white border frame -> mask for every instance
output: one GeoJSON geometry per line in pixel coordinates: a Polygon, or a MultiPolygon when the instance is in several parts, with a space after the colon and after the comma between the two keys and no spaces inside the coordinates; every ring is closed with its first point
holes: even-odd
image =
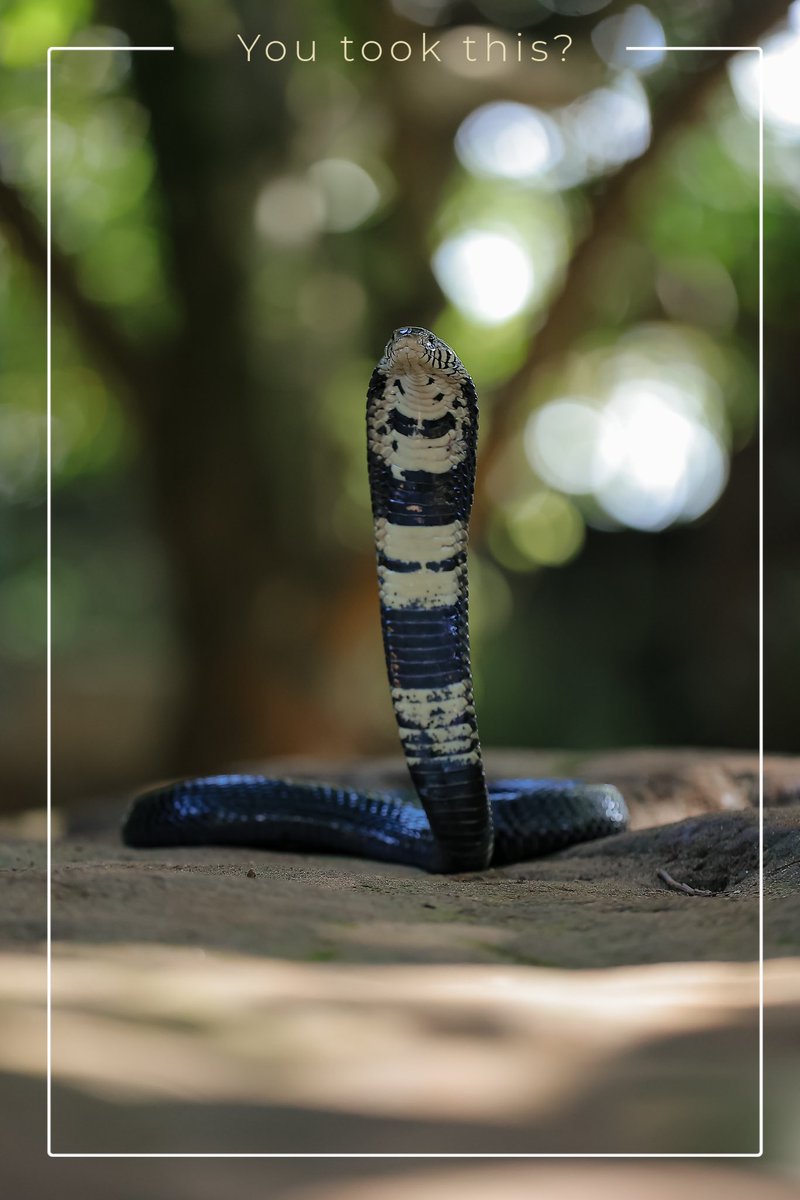
{"type": "Polygon", "coordinates": [[[46,378],[47,414],[46,454],[47,470],[46,504],[47,588],[46,613],[47,643],[47,735],[47,916],[47,1063],[46,1146],[48,1158],[69,1159],[251,1158],[390,1159],[633,1159],[762,1158],[764,1153],[764,915],[763,864],[764,700],[763,677],[763,520],[764,280],[763,216],[764,166],[763,48],[759,46],[626,46],[626,51],[709,52],[756,52],[759,58],[758,213],[758,290],[759,308],[758,331],[759,467],[759,728],[759,970],[758,981],[759,1009],[759,1090],[758,1151],[735,1153],[488,1153],[257,1153],[189,1153],[55,1152],[52,1148],[52,567],[52,53],[57,52],[148,52],[174,51],[174,46],[116,46],[50,46],[47,51],[47,147],[46,204],[47,255],[46,278],[46,378]]]}

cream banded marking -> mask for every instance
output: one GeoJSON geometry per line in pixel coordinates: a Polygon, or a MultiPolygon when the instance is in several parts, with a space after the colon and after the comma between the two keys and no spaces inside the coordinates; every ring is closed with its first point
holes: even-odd
{"type": "Polygon", "coordinates": [[[472,700],[472,691],[469,678],[440,688],[392,688],[392,698],[398,718],[398,723],[402,726],[414,724],[430,733],[435,728],[456,725],[463,722],[463,718],[476,715],[472,700]]]}
{"type": "Polygon", "coordinates": [[[457,724],[442,726],[424,730],[412,727],[400,726],[400,735],[405,740],[416,738],[425,737],[437,742],[443,742],[453,739],[469,739],[477,736],[475,727],[469,723],[463,722],[457,724]]]}
{"type": "Polygon", "coordinates": [[[414,572],[396,572],[385,566],[378,566],[379,589],[381,598],[385,606],[400,609],[414,607],[433,608],[450,607],[456,604],[462,592],[462,579],[466,569],[463,564],[449,571],[437,571],[424,568],[414,572]]]}
{"type": "Polygon", "coordinates": [[[419,761],[425,758],[429,760],[434,756],[438,759],[465,758],[480,752],[477,728],[465,723],[451,725],[435,725],[422,729],[410,729],[400,725],[399,731],[405,754],[419,761]]]}
{"type": "MultiPolygon", "coordinates": [[[[477,750],[469,754],[441,756],[448,766],[467,766],[477,764],[481,759],[480,752],[477,750]]],[[[428,766],[430,763],[430,757],[421,758],[406,754],[406,762],[411,766],[428,766]]]]}
{"type": "Polygon", "coordinates": [[[431,526],[407,526],[394,524],[381,517],[375,524],[376,542],[381,552],[389,559],[411,563],[441,562],[455,556],[465,548],[467,535],[462,521],[457,521],[447,524],[431,526]]]}
{"type": "Polygon", "coordinates": [[[386,462],[390,465],[394,476],[399,477],[405,471],[425,471],[434,474],[445,474],[465,457],[466,449],[458,427],[437,438],[430,438],[418,435],[407,435],[394,431],[386,441],[384,457],[386,462]]]}
{"type": "Polygon", "coordinates": [[[430,420],[440,418],[452,410],[453,402],[459,396],[455,393],[442,392],[441,386],[423,384],[414,388],[407,376],[403,383],[405,394],[400,394],[396,389],[392,389],[393,407],[404,416],[413,420],[430,420]],[[441,399],[436,398],[441,395],[441,399]]]}

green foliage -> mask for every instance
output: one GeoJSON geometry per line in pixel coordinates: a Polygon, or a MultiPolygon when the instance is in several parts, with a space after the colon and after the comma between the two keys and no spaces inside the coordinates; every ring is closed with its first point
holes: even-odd
{"type": "MultiPolygon", "coordinates": [[[[252,386],[250,441],[276,506],[259,552],[279,559],[293,590],[321,591],[319,562],[340,591],[370,547],[368,499],[363,466],[363,404],[371,368],[393,323],[427,321],[463,356],[481,392],[483,437],[489,440],[497,398],[527,359],[615,168],[594,168],[565,181],[477,177],[457,161],[452,139],[462,119],[493,97],[571,111],[613,73],[593,59],[589,76],[540,74],[529,94],[519,75],[462,78],[437,67],[436,87],[404,70],[347,69],[333,57],[313,67],[240,63],[232,85],[230,49],[213,20],[213,6],[182,3],[162,10],[176,15],[180,63],[201,64],[215,87],[213,111],[197,95],[179,97],[204,131],[247,148],[223,178],[205,179],[218,228],[240,213],[228,260],[209,257],[208,271],[241,280],[241,312],[219,312],[242,336],[236,348],[218,345],[220,428],[232,402],[224,387],[252,386]],[[535,282],[520,308],[496,323],[484,322],[436,283],[430,262],[447,239],[475,231],[509,235],[525,250],[535,282]],[[287,144],[279,152],[268,139],[269,120],[279,121],[287,144]],[[358,216],[358,188],[374,197],[358,216]],[[225,355],[247,359],[238,375],[225,355]]],[[[630,631],[624,605],[598,601],[597,610],[614,627],[605,645],[593,651],[590,631],[557,648],[555,634],[571,578],[583,597],[600,591],[596,550],[598,530],[621,529],[593,492],[560,488],[533,463],[525,433],[535,411],[564,396],[602,407],[634,359],[641,379],[683,387],[689,409],[733,459],[751,443],[757,426],[757,194],[755,128],[722,85],[707,117],[685,126],[638,181],[629,207],[600,239],[605,247],[562,346],[527,393],[516,396],[515,420],[485,477],[486,514],[473,574],[473,614],[480,682],[490,740],[583,741],[667,737],[680,723],[644,707],[626,726],[624,693],[648,668],[620,662],[627,632],[644,657],[655,636],[638,615],[630,631]],[[604,702],[548,696],[555,680],[577,677],[592,652],[604,702]],[[533,661],[542,682],[526,711],[533,661]]],[[[162,168],[176,144],[156,147],[151,116],[125,51],[53,55],[53,231],[81,293],[126,339],[150,372],[197,350],[179,339],[191,325],[192,296],[181,292],[172,221],[183,203],[162,168]]],[[[157,456],[128,393],[141,382],[117,377],[56,304],[53,355],[53,467],[57,654],[102,656],[117,644],[155,656],[169,643],[164,574],[145,496],[157,456]]],[[[45,482],[43,297],[12,235],[0,242],[0,490],[5,503],[0,619],[6,656],[30,659],[41,652],[43,631],[40,518],[45,482]]],[[[99,26],[90,0],[19,0],[4,5],[0,37],[0,102],[4,110],[3,172],[41,220],[44,216],[44,62],[48,45],[123,43],[123,31],[99,26]]],[[[800,229],[790,171],[768,170],[765,236],[767,322],[788,339],[795,318],[800,229]]],[[[277,6],[282,29],[296,21],[326,44],[371,23],[364,5],[307,5],[293,18],[291,6],[277,6]]],[[[681,574],[658,558],[679,537],[688,557],[692,530],[627,536],[638,565],[626,577],[646,611],[653,572],[681,574]]],[[[322,629],[320,595],[307,604],[317,643],[329,656],[338,633],[322,629]]],[[[670,64],[649,85],[654,94],[677,74],[670,64]]],[[[240,463],[227,463],[230,491],[236,493],[240,463]]],[[[194,263],[204,267],[209,245],[197,241],[194,263]]],[[[198,530],[217,519],[198,503],[198,530]]],[[[192,422],[186,421],[186,455],[193,455],[192,422]]],[[[236,37],[227,5],[224,37],[236,37]]]]}
{"type": "Polygon", "coordinates": [[[91,0],[5,0],[0,17],[0,62],[9,69],[30,67],[41,63],[47,47],[69,44],[73,34],[89,19],[92,9],[91,0]]]}

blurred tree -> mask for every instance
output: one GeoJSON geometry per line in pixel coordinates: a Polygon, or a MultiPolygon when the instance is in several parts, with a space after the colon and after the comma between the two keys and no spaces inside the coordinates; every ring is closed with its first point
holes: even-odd
{"type": "MultiPolygon", "coordinates": [[[[127,443],[139,445],[136,473],[148,481],[150,520],[163,545],[181,685],[164,770],[200,771],[277,752],[376,745],[375,731],[353,730],[340,703],[379,667],[377,633],[365,667],[351,662],[362,650],[361,631],[376,615],[368,532],[341,531],[361,446],[360,409],[371,363],[391,328],[409,321],[459,327],[431,272],[430,253],[459,191],[451,146],[463,119],[497,83],[453,80],[433,106],[401,64],[297,67],[244,61],[230,50],[238,30],[285,41],[417,38],[417,29],[388,4],[316,3],[264,6],[100,0],[92,17],[137,45],[176,45],[174,55],[131,54],[130,89],[144,115],[155,180],[136,210],[147,211],[146,238],[156,238],[162,280],[138,306],[99,300],[88,269],[91,217],[72,250],[69,212],[57,223],[52,275],[56,304],[125,405],[127,443]],[[359,155],[383,181],[384,202],[374,220],[321,231],[312,205],[306,214],[313,238],[272,230],[265,242],[253,224],[269,223],[269,189],[283,188],[301,219],[308,169],[359,155]]],[[[570,569],[502,577],[486,558],[485,591],[497,608],[504,588],[517,615],[495,628],[483,673],[486,740],[597,744],[626,740],[752,743],[756,734],[756,450],[753,442],[734,457],[732,479],[711,520],[657,535],[589,533],[583,553],[570,569]]],[[[603,313],[603,296],[630,288],[619,244],[636,238],[644,248],[642,277],[653,271],[659,233],[690,201],[669,186],[685,141],[713,108],[729,52],[666,67],[654,78],[652,134],[646,152],[569,196],[582,237],[544,307],[478,339],[467,323],[456,348],[487,373],[482,479],[506,472],[532,403],[583,338],[618,338],[629,324],[661,315],[647,296],[612,319],[603,313]]],[[[658,8],[667,31],[680,25],[681,39],[731,46],[753,43],[787,11],[786,2],[709,6],[702,14],[658,8]]],[[[45,260],[40,191],[0,163],[0,218],[13,246],[43,280],[45,260]]],[[[794,361],[793,333],[777,320],[770,349],[779,393],[785,363],[794,361]]],[[[478,551],[490,547],[496,488],[480,491],[478,551]]],[[[487,19],[483,7],[452,5],[436,32],[487,19]]],[[[523,32],[539,39],[563,32],[564,17],[537,12],[523,32]]],[[[77,2],[57,39],[69,39],[91,13],[77,2]]],[[[742,306],[739,339],[756,346],[753,304],[742,306]]],[[[590,42],[595,14],[570,21],[574,42],[590,42]]],[[[775,733],[787,747],[795,736],[778,706],[775,733]]],[[[597,67],[592,80],[569,83],[576,95],[604,76],[597,67]]],[[[90,492],[80,477],[64,504],[90,492]]],[[[513,204],[534,206],[532,194],[516,191],[513,204]]],[[[776,610],[786,606],[786,588],[775,593],[776,610]]],[[[499,190],[486,192],[489,203],[506,203],[499,190]]],[[[753,230],[753,203],[741,219],[753,230]]],[[[364,484],[355,507],[365,517],[364,484]]]]}

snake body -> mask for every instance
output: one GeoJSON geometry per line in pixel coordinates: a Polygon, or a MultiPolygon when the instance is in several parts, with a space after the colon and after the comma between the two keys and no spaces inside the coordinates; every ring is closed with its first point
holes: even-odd
{"type": "Polygon", "coordinates": [[[475,476],[478,412],[475,385],[453,350],[426,329],[407,326],[395,332],[372,375],[367,395],[367,448],[384,650],[395,718],[414,791],[392,795],[250,775],[226,775],[176,782],[139,796],[123,824],[123,839],[131,846],[221,844],[346,854],[406,863],[439,872],[472,871],[538,856],[574,843],[624,830],[628,816],[620,793],[609,785],[545,779],[485,781],[470,669],[466,548],[475,476]]]}

